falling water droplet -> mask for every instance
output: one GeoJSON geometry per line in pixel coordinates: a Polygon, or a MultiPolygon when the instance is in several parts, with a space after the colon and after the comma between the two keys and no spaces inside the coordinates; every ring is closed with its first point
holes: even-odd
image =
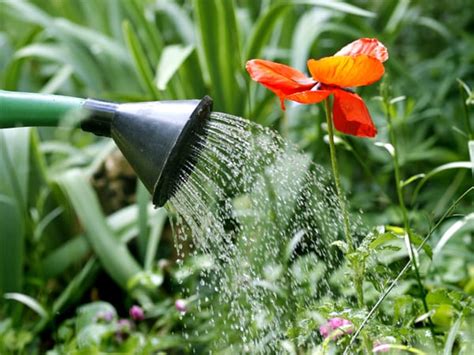
{"type": "Polygon", "coordinates": [[[206,138],[194,153],[198,158],[195,166],[188,169],[188,176],[171,199],[171,205],[178,215],[175,224],[177,252],[181,261],[191,255],[206,255],[209,263],[202,267],[201,278],[194,292],[197,310],[208,309],[211,314],[211,327],[196,331],[196,336],[214,332],[213,350],[230,349],[234,352],[273,353],[281,351],[280,340],[285,338],[287,329],[291,326],[297,308],[308,308],[317,298],[332,295],[326,275],[340,263],[337,251],[329,245],[342,237],[342,219],[329,173],[323,168],[312,163],[310,158],[293,147],[271,130],[237,117],[221,113],[212,113],[206,129],[206,138]]]}

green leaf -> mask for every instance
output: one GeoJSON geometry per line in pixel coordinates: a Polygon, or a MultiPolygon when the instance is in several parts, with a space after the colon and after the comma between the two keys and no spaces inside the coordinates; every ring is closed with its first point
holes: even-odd
{"type": "Polygon", "coordinates": [[[31,129],[27,128],[0,131],[0,224],[1,228],[0,239],[0,295],[5,292],[16,292],[21,291],[23,279],[24,245],[25,232],[29,221],[27,217],[28,201],[30,163],[31,129]]]}
{"type": "Polygon", "coordinates": [[[448,304],[441,304],[436,308],[434,313],[431,317],[432,322],[437,326],[441,327],[445,329],[451,326],[455,312],[454,308],[452,305],[448,304]]]}
{"type": "Polygon", "coordinates": [[[314,0],[296,0],[292,3],[297,4],[301,4],[319,6],[334,10],[340,12],[353,15],[364,17],[376,17],[376,13],[361,8],[341,1],[336,1],[314,0]]]}
{"type": "Polygon", "coordinates": [[[27,295],[19,293],[6,293],[5,295],[4,293],[4,298],[10,300],[14,300],[23,304],[31,309],[43,318],[48,318],[48,313],[46,310],[38,301],[31,297],[27,295]]]}
{"type": "Polygon", "coordinates": [[[166,222],[168,217],[168,211],[164,208],[159,208],[156,216],[152,220],[152,226],[146,249],[146,253],[145,257],[144,268],[147,272],[151,270],[157,253],[158,245],[160,241],[164,226],[166,222]]]}
{"type": "MultiPolygon", "coordinates": [[[[385,226],[386,230],[392,233],[398,238],[403,239],[407,238],[407,233],[405,229],[401,227],[393,226],[385,226]]],[[[411,232],[411,236],[410,234],[412,244],[418,247],[423,243],[423,238],[417,234],[412,231],[411,232]]],[[[424,243],[423,248],[429,257],[432,258],[432,250],[431,248],[428,244],[424,243]]]]}
{"type": "Polygon", "coordinates": [[[439,173],[449,170],[454,169],[472,169],[474,164],[470,161],[460,161],[458,162],[454,162],[441,165],[427,173],[423,178],[418,184],[414,190],[412,200],[415,201],[419,191],[424,184],[425,184],[427,180],[439,173]]]}
{"type": "Polygon", "coordinates": [[[113,333],[114,329],[110,325],[98,324],[92,324],[83,328],[77,335],[76,342],[77,340],[77,345],[79,349],[87,349],[94,348],[97,346],[99,346],[103,338],[104,338],[108,335],[113,333]]]}
{"type": "Polygon", "coordinates": [[[139,77],[143,86],[152,97],[157,100],[160,98],[160,94],[157,88],[154,83],[152,71],[149,63],[146,58],[145,51],[140,42],[137,35],[128,21],[124,21],[122,25],[124,36],[126,40],[129,51],[133,59],[137,73],[139,74],[139,77]]]}
{"type": "Polygon", "coordinates": [[[439,289],[429,292],[426,296],[426,302],[431,306],[435,306],[443,304],[452,304],[452,301],[447,290],[445,289],[439,289]]]}
{"type": "Polygon", "coordinates": [[[376,249],[382,245],[386,244],[386,243],[391,241],[401,239],[393,233],[389,232],[384,233],[380,234],[369,244],[369,248],[374,249],[376,249]]]}
{"type": "Polygon", "coordinates": [[[159,90],[166,90],[168,83],[170,80],[193,51],[194,47],[190,45],[189,46],[175,45],[171,45],[165,47],[162,52],[156,73],[156,84],[159,90]]]}
{"type": "Polygon", "coordinates": [[[150,10],[146,8],[141,0],[124,0],[122,3],[133,20],[134,25],[142,31],[140,33],[142,36],[143,43],[147,43],[147,53],[150,57],[150,58],[153,67],[157,62],[163,47],[163,41],[159,32],[154,22],[154,17],[146,16],[150,10]]]}
{"type": "Polygon", "coordinates": [[[2,231],[0,234],[0,295],[8,291],[20,291],[22,286],[23,276],[24,246],[24,221],[18,205],[12,198],[0,194],[0,224],[2,227],[2,231]]]}
{"type": "Polygon", "coordinates": [[[136,196],[138,208],[138,218],[137,222],[139,230],[138,241],[138,246],[141,260],[143,261],[145,257],[146,249],[148,241],[149,232],[148,223],[148,206],[150,202],[150,194],[143,183],[141,181],[137,181],[136,196]]]}
{"type": "Polygon", "coordinates": [[[138,287],[142,286],[153,291],[157,289],[164,281],[164,277],[161,271],[154,272],[152,271],[145,271],[138,273],[132,277],[129,281],[127,286],[130,291],[138,287]]]}
{"type": "Polygon", "coordinates": [[[99,51],[102,56],[107,55],[107,56],[124,64],[130,64],[130,60],[124,47],[111,38],[97,31],[89,29],[89,28],[75,24],[65,19],[57,19],[53,21],[54,30],[62,34],[78,40],[87,46],[91,44],[95,46],[94,50],[99,51]]]}
{"type": "Polygon", "coordinates": [[[101,316],[105,313],[110,313],[113,318],[117,318],[117,313],[114,307],[110,303],[101,301],[91,303],[80,306],[77,310],[77,315],[75,321],[75,328],[78,333],[83,329],[90,325],[98,322],[101,316]]]}
{"type": "Polygon", "coordinates": [[[434,251],[433,251],[435,256],[438,256],[443,248],[449,241],[452,237],[456,235],[459,231],[467,225],[472,223],[474,220],[474,213],[472,213],[455,222],[445,231],[436,245],[434,251]]]}
{"type": "Polygon", "coordinates": [[[237,114],[243,109],[240,103],[243,98],[238,82],[237,77],[241,71],[240,62],[240,48],[235,16],[235,8],[233,0],[224,1],[202,0],[194,0],[193,5],[196,21],[199,44],[197,47],[201,63],[210,80],[211,95],[215,100],[215,108],[222,111],[237,114]],[[227,30],[218,30],[223,28],[227,30]]]}
{"type": "Polygon", "coordinates": [[[37,7],[27,2],[22,0],[16,1],[9,1],[3,2],[2,6],[7,6],[7,9],[10,15],[15,16],[24,21],[27,21],[47,28],[50,26],[52,19],[47,13],[41,10],[37,7]]]}
{"type": "MultiPolygon", "coordinates": [[[[423,238],[419,235],[414,233],[411,233],[411,240],[412,244],[416,246],[416,247],[420,247],[420,244],[421,246],[423,242],[423,238]]],[[[423,244],[423,249],[429,258],[432,259],[433,257],[433,252],[431,247],[428,243],[424,243],[426,244],[423,244]]]]}
{"type": "MultiPolygon", "coordinates": [[[[80,299],[87,290],[89,290],[93,283],[100,268],[98,261],[94,258],[90,258],[78,274],[76,274],[73,279],[69,281],[68,285],[64,291],[54,301],[51,314],[55,315],[62,312],[68,305],[80,299]]],[[[48,322],[45,321],[38,323],[35,329],[38,332],[44,328],[47,323],[48,322]]]]}
{"type": "Polygon", "coordinates": [[[169,1],[160,1],[156,3],[157,11],[163,12],[169,19],[173,24],[178,34],[181,38],[184,44],[195,44],[195,37],[194,26],[192,21],[185,10],[177,4],[173,2],[169,1]]]}
{"type": "Polygon", "coordinates": [[[340,12],[365,17],[376,17],[375,13],[363,9],[343,2],[337,1],[313,0],[294,0],[296,1],[288,2],[276,3],[267,10],[264,14],[259,16],[259,18],[254,27],[246,46],[245,55],[244,60],[259,58],[261,57],[263,50],[268,44],[269,39],[277,22],[282,19],[286,12],[296,5],[311,5],[319,7],[323,7],[340,12]]]}
{"type": "Polygon", "coordinates": [[[346,242],[342,240],[337,240],[333,242],[332,241],[331,246],[335,246],[339,248],[340,251],[347,254],[349,248],[346,242]]]}
{"type": "Polygon", "coordinates": [[[55,74],[43,87],[40,91],[40,93],[47,94],[53,94],[57,92],[70,78],[73,73],[73,67],[68,64],[64,64],[55,74]]]}
{"type": "Polygon", "coordinates": [[[116,237],[106,222],[98,201],[94,192],[79,170],[71,170],[57,178],[57,182],[66,194],[86,232],[87,237],[89,242],[100,261],[110,276],[121,286],[126,288],[128,280],[134,275],[141,271],[140,267],[124,245],[116,242],[116,237]]]}
{"type": "Polygon", "coordinates": [[[449,355],[453,354],[453,348],[457,333],[458,333],[462,320],[462,316],[460,316],[452,326],[448,334],[445,344],[443,352],[443,355],[449,355]]]}

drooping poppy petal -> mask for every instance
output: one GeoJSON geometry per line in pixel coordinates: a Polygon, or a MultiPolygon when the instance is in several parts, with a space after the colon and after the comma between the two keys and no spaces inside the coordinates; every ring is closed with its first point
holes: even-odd
{"type": "Polygon", "coordinates": [[[333,85],[341,87],[351,87],[368,85],[379,80],[384,73],[384,68],[382,63],[378,60],[372,57],[365,55],[359,55],[355,56],[340,56],[326,57],[319,60],[309,59],[308,66],[314,80],[319,81],[328,85],[333,85]]]}
{"type": "Polygon", "coordinates": [[[377,132],[375,125],[373,123],[368,110],[364,102],[361,97],[354,93],[339,89],[333,89],[334,98],[333,109],[333,119],[335,127],[338,131],[348,134],[361,137],[374,137],[377,132]]]}
{"type": "Polygon", "coordinates": [[[382,62],[384,62],[389,58],[387,49],[381,42],[374,38],[362,38],[357,40],[350,43],[337,52],[334,56],[354,56],[364,54],[374,58],[382,62]]]}
{"type": "Polygon", "coordinates": [[[284,104],[284,99],[289,95],[302,91],[309,90],[316,84],[313,79],[306,76],[301,72],[291,67],[275,62],[257,59],[254,59],[247,62],[246,68],[253,80],[258,82],[274,92],[280,98],[282,109],[285,109],[284,104]]]}
{"type": "Polygon", "coordinates": [[[287,96],[286,99],[300,103],[305,104],[319,103],[329,96],[332,92],[328,90],[305,90],[307,91],[298,92],[287,96]]]}

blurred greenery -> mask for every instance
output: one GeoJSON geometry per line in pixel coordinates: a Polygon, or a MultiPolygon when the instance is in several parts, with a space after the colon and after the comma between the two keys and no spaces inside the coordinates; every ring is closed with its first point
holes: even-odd
{"type": "MultiPolygon", "coordinates": [[[[390,100],[389,109],[397,136],[403,191],[412,227],[418,236],[417,248],[427,235],[427,245],[418,255],[440,352],[472,354],[474,343],[473,299],[474,291],[474,202],[472,189],[451,209],[453,202],[473,186],[474,136],[473,108],[474,66],[474,16],[470,0],[433,1],[429,0],[356,0],[346,1],[302,0],[4,0],[0,2],[0,89],[58,94],[121,101],[214,97],[215,110],[241,116],[272,128],[324,166],[330,166],[323,112],[319,107],[290,104],[284,113],[272,93],[250,81],[245,71],[245,61],[256,57],[287,63],[305,72],[306,59],[331,55],[341,47],[359,37],[376,37],[388,47],[390,55],[384,81],[390,100]]],[[[69,128],[19,128],[0,131],[0,296],[0,353],[65,353],[103,351],[157,353],[208,352],[217,331],[199,339],[185,339],[181,329],[210,328],[208,310],[193,309],[194,296],[189,296],[186,317],[173,305],[199,282],[199,271],[210,266],[200,255],[185,261],[185,268],[178,268],[169,218],[175,217],[164,209],[152,210],[147,195],[109,142],[69,128]],[[118,319],[126,317],[131,304],[141,304],[147,316],[132,329],[122,329],[118,319]],[[98,319],[97,313],[112,311],[113,320],[98,319]]],[[[399,253],[404,245],[401,214],[397,199],[386,114],[377,84],[357,91],[365,99],[379,132],[375,141],[340,135],[338,150],[342,181],[353,211],[361,211],[364,224],[375,229],[362,244],[354,258],[367,269],[394,278],[408,257],[399,253]]],[[[419,346],[427,325],[418,319],[424,314],[414,290],[413,272],[409,270],[365,329],[364,338],[381,339],[408,346],[419,346]]],[[[322,350],[307,348],[307,338],[316,337],[320,318],[342,313],[351,304],[315,302],[297,312],[282,344],[282,352],[297,353],[335,350],[326,342],[322,350]]],[[[384,287],[368,276],[365,285],[370,309],[384,287]]],[[[308,280],[316,280],[321,271],[300,265],[312,263],[310,255],[293,266],[296,274],[308,269],[308,280]]],[[[362,309],[351,320],[358,326],[367,314],[362,309]]],[[[339,352],[348,344],[347,336],[339,341],[339,352]]],[[[352,298],[351,284],[340,295],[352,298]]],[[[361,341],[352,351],[366,351],[361,341]]],[[[314,292],[309,284],[302,292],[314,292]]]]}

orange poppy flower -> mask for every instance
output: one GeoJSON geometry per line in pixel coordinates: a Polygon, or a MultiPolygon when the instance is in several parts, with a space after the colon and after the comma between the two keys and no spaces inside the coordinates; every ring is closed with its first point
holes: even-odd
{"type": "Polygon", "coordinates": [[[286,65],[259,59],[254,59],[247,62],[246,68],[252,79],[263,85],[275,93],[280,99],[282,109],[285,109],[284,103],[285,99],[305,104],[319,103],[330,95],[334,95],[333,112],[334,127],[339,131],[344,133],[362,137],[374,137],[377,132],[366,106],[361,97],[345,88],[369,85],[379,80],[384,73],[384,67],[382,63],[388,59],[388,52],[384,45],[376,39],[363,38],[355,41],[344,47],[333,56],[323,58],[318,60],[310,59],[307,64],[312,78],[307,77],[299,71],[286,65]]]}

